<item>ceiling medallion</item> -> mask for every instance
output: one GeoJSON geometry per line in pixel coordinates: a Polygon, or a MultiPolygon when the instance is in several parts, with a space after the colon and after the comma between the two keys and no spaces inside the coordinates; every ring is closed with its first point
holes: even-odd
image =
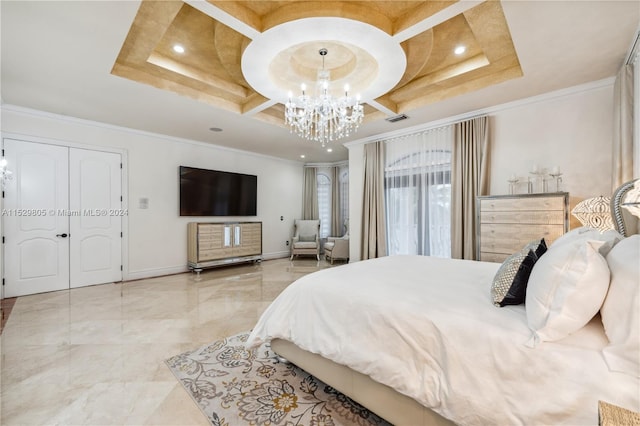
{"type": "Polygon", "coordinates": [[[291,131],[303,138],[321,143],[322,148],[329,142],[349,136],[352,132],[356,132],[363,119],[364,113],[363,107],[360,103],[360,95],[353,98],[349,95],[349,84],[344,85],[344,96],[333,98],[329,90],[330,80],[330,71],[325,69],[325,56],[329,53],[325,47],[318,51],[322,59],[322,68],[317,70],[316,92],[315,96],[307,95],[305,83],[301,84],[301,95],[295,98],[291,92],[288,93],[288,100],[285,105],[285,124],[289,126],[291,131]]]}

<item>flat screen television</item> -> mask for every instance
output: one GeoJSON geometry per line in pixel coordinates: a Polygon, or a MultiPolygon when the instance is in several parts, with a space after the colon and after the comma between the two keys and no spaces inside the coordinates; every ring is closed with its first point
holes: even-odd
{"type": "Polygon", "coordinates": [[[243,174],[181,166],[179,170],[180,188],[180,216],[257,216],[257,176],[243,174]]]}

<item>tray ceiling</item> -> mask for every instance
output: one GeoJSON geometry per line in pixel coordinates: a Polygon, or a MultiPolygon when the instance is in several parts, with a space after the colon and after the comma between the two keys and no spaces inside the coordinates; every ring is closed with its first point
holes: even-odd
{"type": "Polygon", "coordinates": [[[323,47],[328,48],[325,67],[331,71],[333,91],[341,91],[345,82],[364,96],[366,122],[404,113],[426,105],[522,76],[522,72],[500,1],[435,2],[415,1],[211,1],[207,2],[151,1],[142,2],[113,67],[112,74],[179,94],[221,108],[283,127],[284,103],[288,89],[294,91],[302,82],[313,88],[316,70],[323,65],[317,51],[323,47]],[[467,48],[463,54],[455,54],[454,49],[459,46],[467,48]],[[184,53],[175,52],[174,45],[184,46],[184,53]]]}

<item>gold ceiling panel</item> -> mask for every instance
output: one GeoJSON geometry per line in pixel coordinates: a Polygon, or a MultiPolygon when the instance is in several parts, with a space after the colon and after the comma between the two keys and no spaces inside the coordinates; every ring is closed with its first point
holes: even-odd
{"type": "Polygon", "coordinates": [[[266,1],[262,0],[248,1],[207,0],[212,4],[244,22],[253,28],[261,32],[278,25],[292,20],[313,17],[338,17],[357,20],[368,23],[392,34],[426,18],[455,2],[427,1],[328,1],[324,0],[316,1],[266,1]]]}
{"type": "MultiPolygon", "coordinates": [[[[337,17],[355,20],[375,26],[390,36],[396,35],[407,60],[406,68],[394,88],[365,106],[365,122],[383,118],[392,113],[407,113],[413,109],[521,76],[522,72],[500,2],[489,0],[430,24],[435,14],[446,14],[448,8],[458,5],[456,1],[252,1],[208,0],[209,6],[220,11],[216,18],[181,1],[156,1],[144,0],[140,7],[112,70],[112,74],[183,95],[219,107],[278,125],[283,125],[284,106],[268,99],[254,90],[242,73],[242,56],[251,39],[241,27],[230,22],[237,20],[258,33],[296,19],[312,17],[337,17]],[[467,51],[462,55],[453,54],[457,45],[464,45],[467,51]],[[172,49],[175,44],[182,44],[186,50],[182,55],[172,49]],[[233,17],[231,21],[224,18],[225,13],[233,17]]],[[[291,65],[316,67],[317,49],[310,54],[300,54],[292,59],[291,65]]],[[[335,76],[340,77],[337,67],[335,76]]]]}
{"type": "Polygon", "coordinates": [[[143,1],[121,51],[112,70],[113,74],[193,98],[239,113],[243,113],[243,105],[258,98],[264,103],[265,99],[260,97],[245,81],[240,67],[241,53],[250,40],[241,34],[186,4],[180,1],[159,2],[153,1],[143,1]],[[184,45],[186,50],[184,54],[175,53],[172,48],[176,44],[184,45]]]}
{"type": "MultiPolygon", "coordinates": [[[[428,59],[422,68],[408,82],[406,77],[390,92],[377,100],[400,114],[425,105],[511,79],[522,76],[522,72],[499,1],[487,1],[427,31],[432,33],[432,48],[428,59]],[[457,45],[464,45],[467,49],[464,55],[458,57],[452,52],[457,45]]],[[[403,44],[405,51],[410,50],[404,46],[416,42],[413,38],[403,44]]]]}

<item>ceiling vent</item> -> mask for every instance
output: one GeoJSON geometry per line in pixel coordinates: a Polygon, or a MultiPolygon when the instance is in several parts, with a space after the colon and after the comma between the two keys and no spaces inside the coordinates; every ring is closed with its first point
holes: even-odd
{"type": "Polygon", "coordinates": [[[393,123],[404,120],[410,117],[404,114],[394,116],[385,118],[386,121],[393,123]]]}

